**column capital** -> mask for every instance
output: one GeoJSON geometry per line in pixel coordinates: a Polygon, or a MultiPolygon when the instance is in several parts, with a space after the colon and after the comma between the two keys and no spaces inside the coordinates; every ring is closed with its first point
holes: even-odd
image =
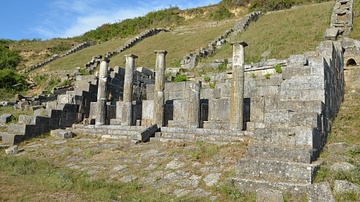
{"type": "Polygon", "coordinates": [[[240,45],[244,47],[248,46],[248,44],[244,41],[234,41],[236,42],[231,42],[231,45],[240,45]]]}
{"type": "Polygon", "coordinates": [[[123,56],[127,57],[126,58],[130,57],[135,59],[139,57],[133,54],[127,54],[123,56]]]}
{"type": "Polygon", "coordinates": [[[154,52],[157,54],[165,54],[166,56],[167,52],[166,50],[155,50],[154,52]]]}

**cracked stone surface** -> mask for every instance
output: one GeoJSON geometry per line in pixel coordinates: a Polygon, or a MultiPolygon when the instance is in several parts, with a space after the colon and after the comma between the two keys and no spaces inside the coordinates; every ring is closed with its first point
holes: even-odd
{"type": "Polygon", "coordinates": [[[163,194],[171,194],[175,197],[187,197],[204,198],[205,201],[217,201],[222,192],[218,189],[214,189],[214,186],[219,186],[226,183],[228,179],[234,176],[234,167],[236,159],[244,157],[247,143],[239,143],[232,145],[218,145],[205,143],[199,144],[195,142],[191,143],[159,142],[152,142],[137,144],[132,144],[131,141],[123,140],[105,140],[91,137],[84,135],[79,135],[73,139],[59,140],[53,137],[42,138],[30,143],[22,145],[23,152],[16,154],[36,159],[41,159],[45,157],[55,165],[61,167],[66,167],[78,174],[87,174],[91,178],[95,178],[121,182],[122,183],[131,183],[135,182],[143,185],[143,189],[157,189],[163,194]]]}

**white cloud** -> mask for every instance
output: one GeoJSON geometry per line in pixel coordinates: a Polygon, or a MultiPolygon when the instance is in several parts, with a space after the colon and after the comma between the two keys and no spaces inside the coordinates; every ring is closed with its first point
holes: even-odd
{"type": "Polygon", "coordinates": [[[219,2],[219,0],[207,0],[199,2],[195,2],[191,0],[185,1],[175,0],[170,4],[164,1],[122,0],[122,2],[118,2],[115,0],[56,0],[49,4],[48,12],[43,14],[45,16],[40,23],[34,30],[44,38],[69,37],[78,36],[105,23],[114,23],[129,18],[133,18],[138,16],[142,16],[149,12],[169,7],[170,6],[178,6],[182,9],[196,7],[201,5],[205,6],[219,2]]]}

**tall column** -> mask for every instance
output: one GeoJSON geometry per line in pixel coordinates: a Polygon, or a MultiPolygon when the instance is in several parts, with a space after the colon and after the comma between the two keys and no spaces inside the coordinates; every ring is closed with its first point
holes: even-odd
{"type": "Polygon", "coordinates": [[[97,102],[96,107],[97,115],[95,121],[95,125],[104,125],[106,122],[106,112],[107,92],[107,87],[108,67],[108,62],[106,61],[102,61],[100,64],[99,76],[98,81],[98,85],[97,102]]]}
{"type": "Polygon", "coordinates": [[[158,125],[158,127],[162,127],[164,124],[164,98],[165,78],[165,74],[166,62],[165,57],[167,53],[167,51],[163,50],[157,50],[156,52],[155,50],[156,56],[155,77],[154,99],[154,112],[153,123],[158,125]]]}
{"type": "Polygon", "coordinates": [[[231,92],[230,103],[230,130],[243,130],[243,122],[244,100],[244,66],[245,62],[244,57],[244,48],[248,45],[245,41],[238,42],[232,43],[233,47],[233,75],[231,92]]]}
{"type": "Polygon", "coordinates": [[[124,80],[123,101],[123,110],[122,121],[122,125],[130,126],[132,122],[132,105],[133,85],[133,81],[135,65],[135,59],[138,58],[136,55],[130,54],[129,55],[125,55],[126,59],[125,76],[124,80]]]}
{"type": "Polygon", "coordinates": [[[201,84],[200,82],[198,83],[189,83],[188,94],[189,101],[188,110],[188,126],[191,128],[199,128],[200,126],[200,94],[201,84]]]}

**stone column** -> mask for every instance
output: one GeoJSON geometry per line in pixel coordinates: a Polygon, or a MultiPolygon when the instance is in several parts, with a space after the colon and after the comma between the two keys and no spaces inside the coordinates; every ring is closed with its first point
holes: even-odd
{"type": "Polygon", "coordinates": [[[108,67],[108,62],[106,61],[102,61],[100,64],[99,76],[98,81],[98,87],[97,100],[96,109],[97,115],[95,121],[95,125],[104,125],[106,122],[106,112],[107,92],[107,87],[108,67]]]}
{"type": "Polygon", "coordinates": [[[165,57],[167,53],[167,51],[163,50],[157,50],[156,52],[155,50],[156,56],[155,77],[154,98],[154,112],[153,123],[158,125],[158,127],[162,127],[164,124],[164,98],[165,78],[165,74],[166,62],[165,57]]]}
{"type": "Polygon", "coordinates": [[[123,101],[123,110],[122,121],[122,125],[130,126],[132,122],[132,105],[133,85],[133,81],[135,65],[135,60],[138,56],[131,54],[127,55],[125,55],[126,59],[126,63],[124,80],[123,101]]]}
{"type": "Polygon", "coordinates": [[[230,99],[230,130],[243,130],[243,122],[244,100],[244,63],[245,65],[244,56],[244,49],[247,45],[247,43],[242,41],[238,42],[232,43],[233,47],[233,75],[230,99]]]}
{"type": "Polygon", "coordinates": [[[189,128],[199,128],[200,126],[200,96],[201,82],[197,83],[189,83],[188,94],[189,101],[188,110],[188,124],[189,128]]]}

